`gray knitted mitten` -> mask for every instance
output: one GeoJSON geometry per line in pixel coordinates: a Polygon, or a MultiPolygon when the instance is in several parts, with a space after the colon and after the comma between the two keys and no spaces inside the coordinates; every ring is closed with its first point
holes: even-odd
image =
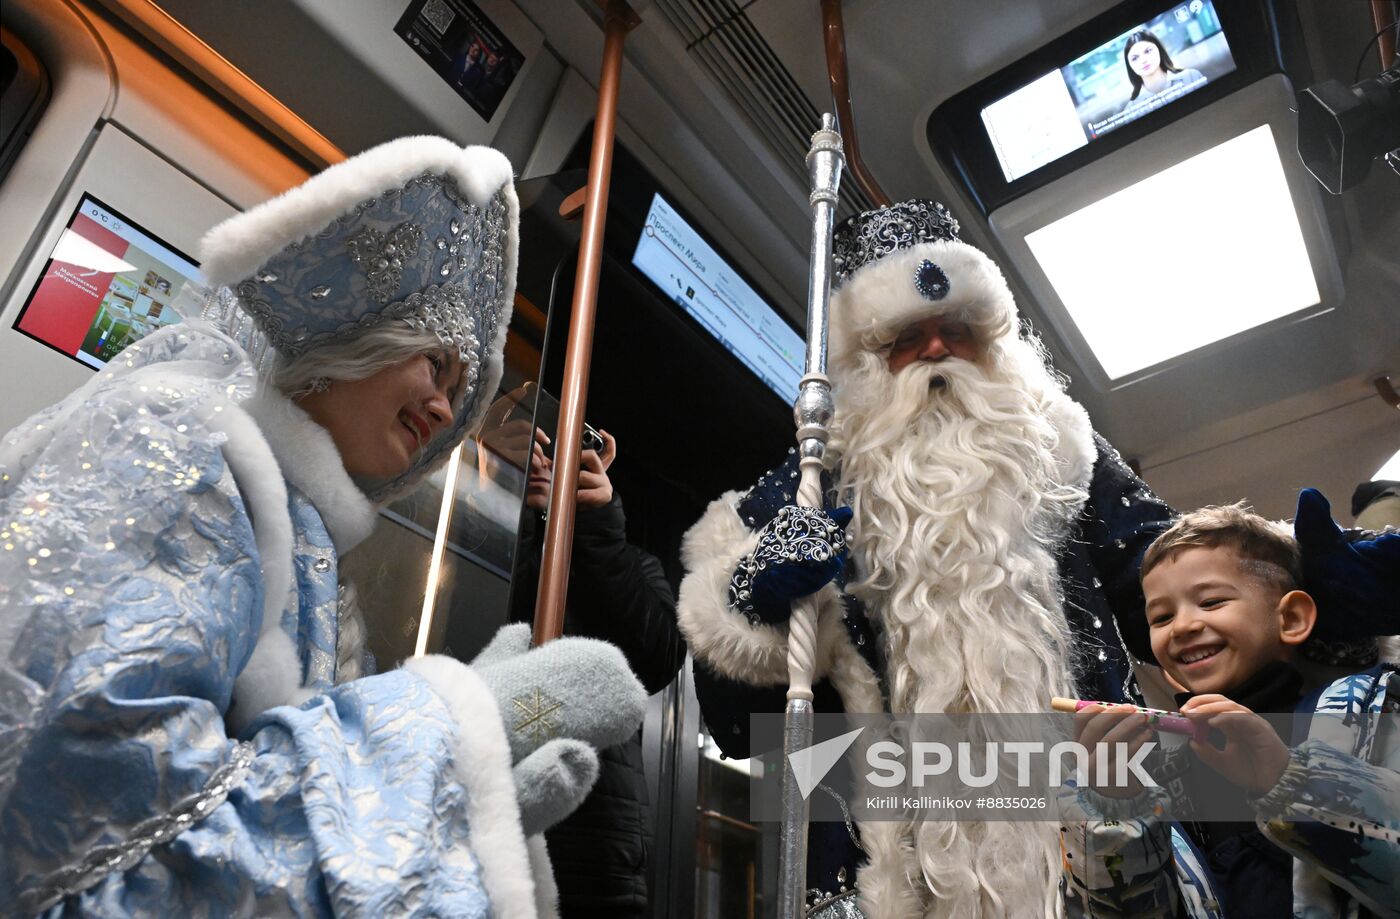
{"type": "Polygon", "coordinates": [[[494,695],[508,735],[518,798],[527,835],[544,830],[572,812],[588,793],[597,777],[597,749],[622,743],[636,731],[645,712],[646,694],[619,650],[606,642],[582,638],[563,638],[529,650],[530,629],[522,624],[504,627],[471,665],[494,695]]]}
{"type": "Polygon", "coordinates": [[[512,771],[523,830],[527,837],[544,832],[564,819],[582,803],[596,782],[599,769],[598,755],[594,748],[581,741],[567,738],[557,738],[548,742],[514,766],[512,771]]]}

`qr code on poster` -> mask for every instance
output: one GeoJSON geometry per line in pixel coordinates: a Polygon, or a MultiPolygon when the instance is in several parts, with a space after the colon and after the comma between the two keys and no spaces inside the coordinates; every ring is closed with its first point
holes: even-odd
{"type": "Polygon", "coordinates": [[[456,13],[442,0],[427,0],[422,9],[421,14],[440,34],[444,33],[454,20],[456,13]]]}

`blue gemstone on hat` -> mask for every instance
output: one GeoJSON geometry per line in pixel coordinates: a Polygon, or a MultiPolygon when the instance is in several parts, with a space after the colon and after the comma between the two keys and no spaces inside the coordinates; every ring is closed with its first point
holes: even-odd
{"type": "Polygon", "coordinates": [[[941,300],[948,296],[950,289],[950,281],[945,272],[937,265],[931,261],[925,259],[920,265],[916,272],[915,283],[916,288],[924,298],[933,301],[941,300]]]}

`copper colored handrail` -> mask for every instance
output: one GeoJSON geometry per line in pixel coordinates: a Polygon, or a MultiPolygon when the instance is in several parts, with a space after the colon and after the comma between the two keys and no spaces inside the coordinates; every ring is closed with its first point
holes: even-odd
{"type": "Polygon", "coordinates": [[[560,397],[559,422],[554,448],[554,478],[550,496],[532,640],[537,646],[562,635],[573,535],[582,430],[584,419],[617,112],[625,35],[641,21],[624,0],[606,0],[604,18],[605,39],[578,261],[560,397]]]}
{"type": "Polygon", "coordinates": [[[1371,7],[1374,26],[1380,34],[1378,38],[1378,47],[1381,69],[1385,70],[1397,63],[1395,41],[1393,33],[1395,24],[1394,4],[1388,3],[1383,0],[1372,0],[1371,7]],[[1389,14],[1385,10],[1386,6],[1390,8],[1389,14]]]}
{"type": "Polygon", "coordinates": [[[878,207],[890,206],[892,200],[870,173],[861,157],[850,94],[841,0],[822,0],[821,4],[828,75],[844,148],[845,164],[855,182],[878,207]]]}

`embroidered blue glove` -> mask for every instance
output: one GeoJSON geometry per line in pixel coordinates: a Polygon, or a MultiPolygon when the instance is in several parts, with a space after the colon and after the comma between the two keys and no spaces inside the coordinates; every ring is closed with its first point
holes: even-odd
{"type": "Polygon", "coordinates": [[[1373,539],[1350,540],[1333,520],[1327,499],[1317,490],[1309,488],[1300,493],[1294,524],[1295,534],[1301,550],[1304,587],[1313,597],[1319,609],[1314,635],[1324,641],[1348,641],[1400,633],[1400,533],[1388,533],[1373,539]]]}
{"type": "Polygon", "coordinates": [[[847,562],[848,554],[844,529],[853,516],[850,507],[837,508],[829,513],[814,508],[789,505],[780,509],[774,519],[764,526],[755,550],[739,562],[729,585],[729,606],[746,616],[752,624],[784,622],[789,616],[792,601],[814,593],[837,576],[847,562]]]}

